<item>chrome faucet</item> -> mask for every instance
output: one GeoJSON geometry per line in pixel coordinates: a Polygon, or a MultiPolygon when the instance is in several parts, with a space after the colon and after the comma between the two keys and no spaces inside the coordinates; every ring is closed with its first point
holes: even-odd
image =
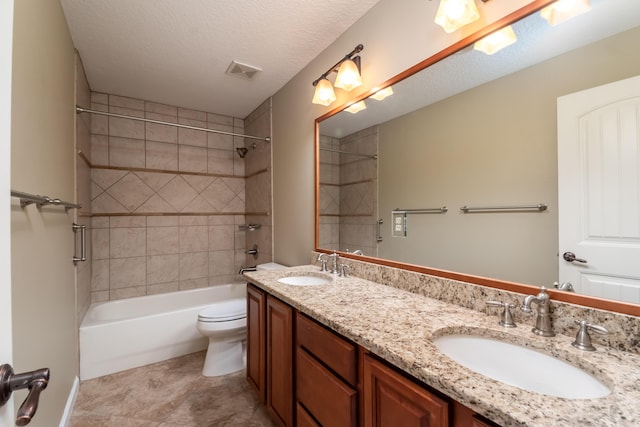
{"type": "Polygon", "coordinates": [[[320,271],[325,272],[327,271],[327,261],[329,261],[325,258],[328,256],[324,253],[319,253],[316,259],[316,262],[320,262],[321,266],[320,271]]]}
{"type": "Polygon", "coordinates": [[[541,287],[540,292],[536,295],[528,295],[524,300],[521,310],[527,313],[531,313],[531,303],[537,303],[537,314],[535,326],[532,328],[532,332],[537,335],[548,337],[556,336],[552,328],[550,314],[551,314],[550,307],[550,298],[545,287],[541,287]]]}
{"type": "Polygon", "coordinates": [[[250,267],[246,267],[242,266],[241,267],[238,273],[238,274],[242,275],[245,272],[250,272],[257,271],[257,266],[250,267]]]}
{"type": "Polygon", "coordinates": [[[336,274],[339,272],[339,254],[338,254],[334,251],[332,254],[328,255],[328,257],[332,263],[332,266],[330,270],[331,273],[336,274]]]}

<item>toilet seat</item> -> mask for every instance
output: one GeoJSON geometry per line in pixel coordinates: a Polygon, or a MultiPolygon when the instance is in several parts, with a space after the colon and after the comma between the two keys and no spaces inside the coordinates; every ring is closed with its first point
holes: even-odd
{"type": "Polygon", "coordinates": [[[246,299],[236,299],[217,303],[215,303],[201,310],[198,315],[198,321],[210,323],[223,322],[227,322],[246,318],[246,299]]]}

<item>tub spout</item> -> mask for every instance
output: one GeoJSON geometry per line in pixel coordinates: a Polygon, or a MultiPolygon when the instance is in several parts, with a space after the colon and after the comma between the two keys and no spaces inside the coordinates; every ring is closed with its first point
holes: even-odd
{"type": "Polygon", "coordinates": [[[239,270],[238,274],[242,274],[245,272],[250,272],[258,270],[256,266],[251,267],[247,267],[241,266],[240,270],[239,270]]]}

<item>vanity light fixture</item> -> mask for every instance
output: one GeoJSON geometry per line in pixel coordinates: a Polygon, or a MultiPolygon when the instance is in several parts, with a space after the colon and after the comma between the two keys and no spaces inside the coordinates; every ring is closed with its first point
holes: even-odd
{"type": "MultiPolygon", "coordinates": [[[[480,16],[475,0],[440,0],[440,4],[435,19],[435,23],[441,26],[447,33],[451,33],[470,23],[476,21],[480,16]]],[[[487,2],[489,0],[482,0],[483,2],[487,2]]]]}
{"type": "Polygon", "coordinates": [[[311,84],[316,88],[312,102],[318,104],[326,106],[330,105],[336,98],[333,86],[327,77],[333,72],[338,72],[335,82],[335,87],[349,91],[361,85],[362,81],[360,73],[360,56],[354,56],[363,50],[363,45],[359,44],[349,53],[318,78],[311,84]]]}
{"type": "Polygon", "coordinates": [[[364,100],[354,103],[345,109],[347,111],[353,114],[357,113],[367,108],[365,103],[364,100]]]}
{"type": "Polygon", "coordinates": [[[490,34],[478,41],[474,43],[474,49],[481,51],[489,55],[491,55],[516,42],[517,38],[511,26],[507,26],[490,34]]]}
{"type": "Polygon", "coordinates": [[[384,99],[389,96],[393,95],[393,90],[391,86],[390,86],[383,89],[379,90],[370,96],[373,98],[379,101],[383,100],[384,99]]]}
{"type": "Polygon", "coordinates": [[[590,0],[559,0],[542,9],[540,14],[544,19],[548,21],[550,25],[554,26],[578,15],[588,12],[591,9],[590,0]]]}

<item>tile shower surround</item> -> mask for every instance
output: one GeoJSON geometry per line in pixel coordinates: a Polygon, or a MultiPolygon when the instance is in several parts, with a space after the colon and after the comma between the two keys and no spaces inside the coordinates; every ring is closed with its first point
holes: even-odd
{"type": "MultiPolygon", "coordinates": [[[[234,148],[246,145],[244,138],[93,114],[91,118],[91,173],[92,257],[91,301],[96,302],[208,286],[238,280],[237,271],[239,266],[245,263],[245,232],[238,231],[238,224],[245,224],[245,161],[237,156],[234,148]]],[[[131,116],[244,134],[244,120],[124,97],[93,92],[91,96],[91,109],[131,116]]]]}

